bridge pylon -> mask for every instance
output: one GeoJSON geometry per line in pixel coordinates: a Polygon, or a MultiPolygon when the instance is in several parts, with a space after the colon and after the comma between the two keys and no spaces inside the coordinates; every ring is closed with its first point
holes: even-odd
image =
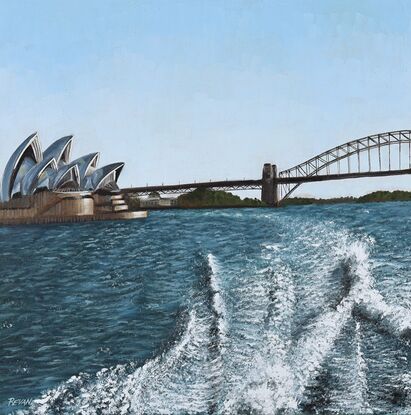
{"type": "Polygon", "coordinates": [[[269,206],[274,207],[278,207],[279,203],[278,198],[278,193],[277,170],[277,166],[270,163],[265,163],[263,167],[262,176],[262,183],[261,200],[269,206]]]}

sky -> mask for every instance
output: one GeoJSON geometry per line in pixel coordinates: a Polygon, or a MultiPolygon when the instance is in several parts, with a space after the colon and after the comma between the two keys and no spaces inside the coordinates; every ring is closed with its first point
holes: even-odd
{"type": "MultiPolygon", "coordinates": [[[[44,148],[54,140],[64,135],[75,134],[74,157],[95,151],[101,151],[101,163],[127,162],[120,181],[121,186],[248,178],[260,178],[263,163],[272,162],[283,170],[344,142],[379,132],[411,128],[411,2],[398,0],[327,1],[193,0],[124,0],[16,1],[0,0],[0,170],[20,142],[33,132],[38,131],[44,148]]],[[[325,197],[362,194],[379,189],[411,189],[411,177],[405,176],[308,184],[298,188],[298,194],[325,197]]]]}

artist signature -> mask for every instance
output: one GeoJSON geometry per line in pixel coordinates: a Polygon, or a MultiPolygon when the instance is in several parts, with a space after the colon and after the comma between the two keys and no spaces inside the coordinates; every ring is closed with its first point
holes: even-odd
{"type": "Polygon", "coordinates": [[[9,398],[8,401],[8,406],[29,406],[33,403],[33,399],[32,398],[20,399],[13,398],[9,398]]]}
{"type": "MultiPolygon", "coordinates": [[[[7,402],[8,402],[8,407],[27,407],[31,406],[33,402],[33,398],[23,398],[25,399],[18,398],[20,399],[14,398],[9,398],[7,402]]],[[[22,410],[13,409],[6,415],[20,415],[24,413],[22,410]]]]}

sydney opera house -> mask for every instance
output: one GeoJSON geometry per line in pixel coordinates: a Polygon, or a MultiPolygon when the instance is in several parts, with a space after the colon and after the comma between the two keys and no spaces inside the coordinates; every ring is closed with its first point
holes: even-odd
{"type": "Polygon", "coordinates": [[[131,212],[128,207],[119,189],[117,182],[125,163],[114,163],[98,168],[99,153],[92,153],[71,161],[71,156],[73,141],[73,136],[67,136],[59,139],[49,146],[46,150],[42,151],[38,135],[34,133],[25,140],[21,144],[14,152],[6,165],[1,184],[0,224],[48,223],[59,222],[75,222],[93,220],[133,219],[147,216],[145,212],[131,212]]]}

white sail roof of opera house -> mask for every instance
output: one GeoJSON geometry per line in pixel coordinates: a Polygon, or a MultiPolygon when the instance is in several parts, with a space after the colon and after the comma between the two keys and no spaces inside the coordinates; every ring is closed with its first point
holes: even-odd
{"type": "Polygon", "coordinates": [[[94,171],[94,173],[89,176],[89,180],[87,180],[86,187],[89,190],[93,190],[110,187],[113,183],[117,183],[118,178],[121,172],[124,167],[124,163],[114,163],[109,165],[105,166],[94,171]]]}
{"type": "Polygon", "coordinates": [[[10,158],[5,168],[2,180],[2,189],[1,196],[3,201],[8,201],[12,196],[15,182],[20,182],[24,175],[36,164],[41,162],[43,158],[40,144],[37,133],[34,133],[21,143],[19,147],[14,152],[10,158]]]}
{"type": "Polygon", "coordinates": [[[81,157],[75,160],[71,164],[77,165],[79,170],[80,181],[81,187],[85,188],[86,183],[86,179],[96,170],[100,156],[100,153],[96,152],[97,153],[92,153],[81,157]]]}
{"type": "Polygon", "coordinates": [[[38,186],[40,181],[47,180],[47,177],[42,177],[47,169],[57,170],[57,165],[56,161],[53,156],[49,155],[49,156],[45,158],[39,163],[33,166],[24,176],[21,180],[20,189],[21,195],[25,196],[33,194],[38,186]]]}
{"type": "Polygon", "coordinates": [[[61,138],[52,143],[43,153],[38,135],[34,133],[27,138],[19,145],[10,158],[4,171],[2,180],[1,201],[6,202],[15,197],[31,195],[41,190],[58,191],[90,191],[105,190],[109,191],[118,190],[117,182],[125,163],[114,163],[97,169],[100,154],[97,152],[91,153],[70,162],[74,137],[70,135],[61,138]]]}
{"type": "Polygon", "coordinates": [[[70,184],[72,188],[80,188],[80,175],[79,168],[77,164],[70,163],[70,164],[63,166],[56,171],[50,179],[49,190],[54,190],[66,187],[70,184]]]}
{"type": "Polygon", "coordinates": [[[44,157],[53,156],[58,166],[63,165],[68,163],[70,159],[73,140],[73,136],[69,136],[63,137],[59,139],[49,146],[44,152],[44,157]]]}

